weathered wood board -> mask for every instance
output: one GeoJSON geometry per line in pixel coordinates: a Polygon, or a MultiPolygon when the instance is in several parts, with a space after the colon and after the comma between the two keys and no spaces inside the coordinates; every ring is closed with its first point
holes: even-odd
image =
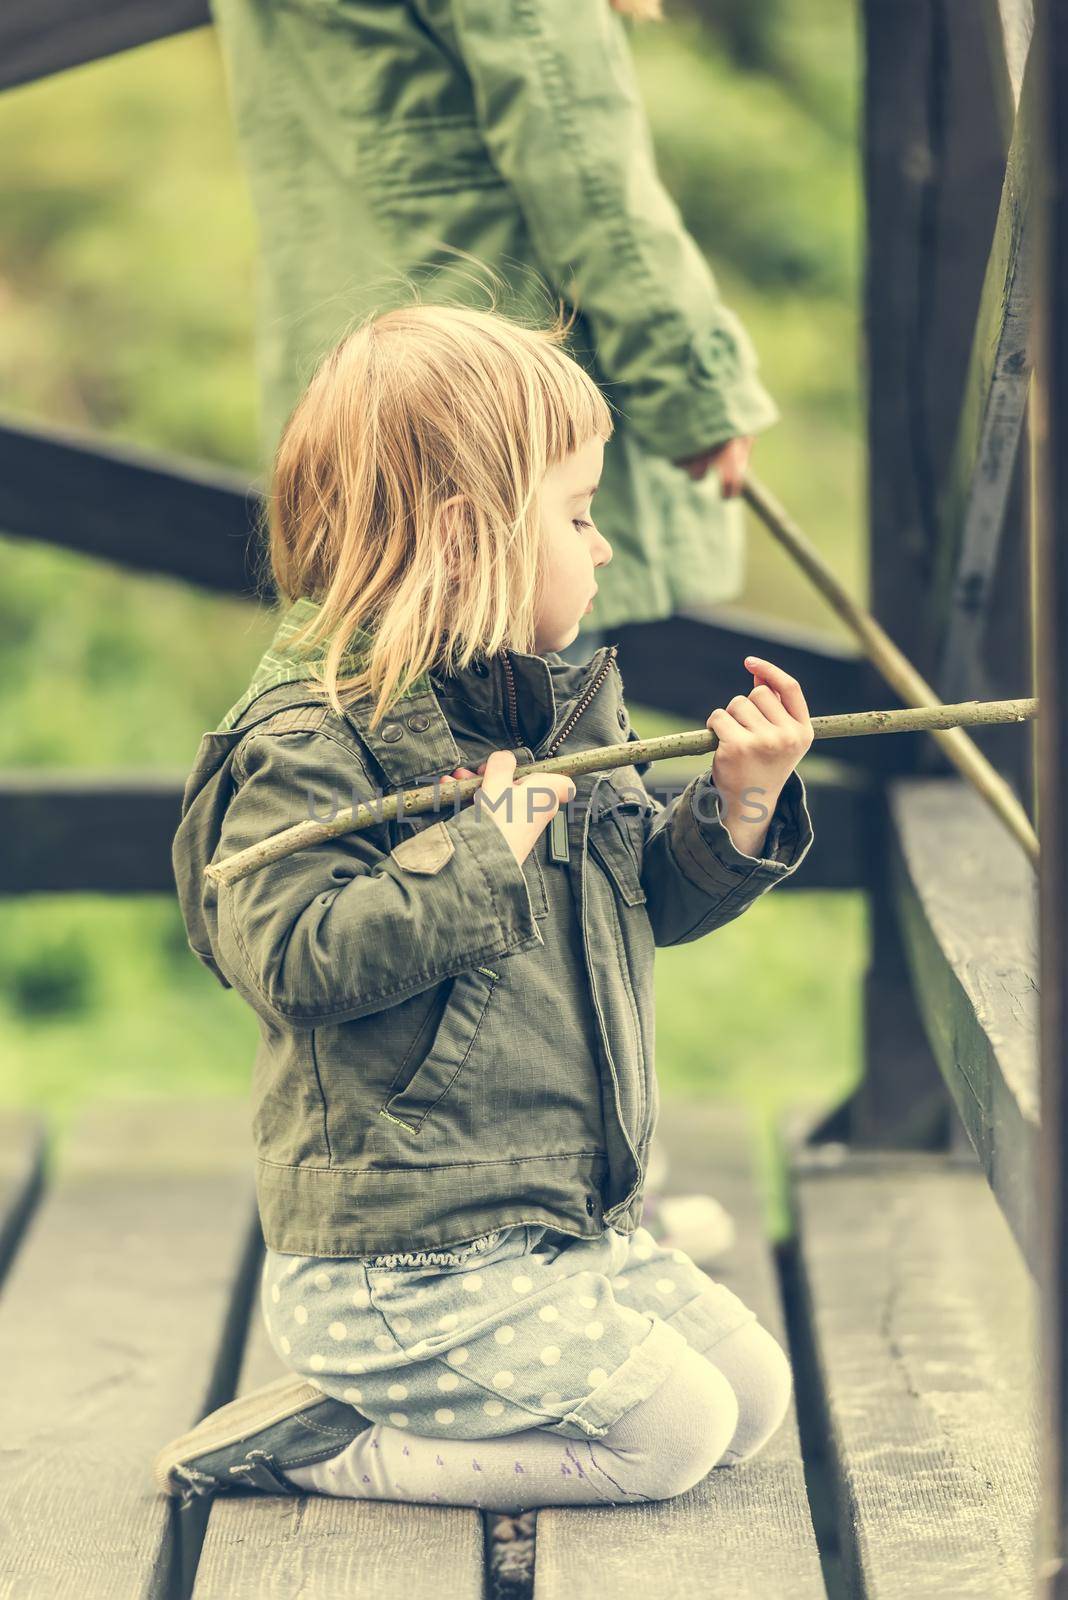
{"type": "Polygon", "coordinates": [[[823,1392],[838,1486],[842,1555],[857,1595],[869,1600],[1018,1600],[1034,1592],[1038,1368],[1033,1285],[1007,1226],[978,1166],[938,1154],[847,1151],[836,1145],[822,1153],[797,1153],[793,1167],[802,1284],[823,1392]]]}

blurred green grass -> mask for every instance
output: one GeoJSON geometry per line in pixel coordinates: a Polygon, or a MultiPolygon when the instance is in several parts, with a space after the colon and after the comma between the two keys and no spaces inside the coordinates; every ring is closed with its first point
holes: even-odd
{"type": "MultiPolygon", "coordinates": [[[[0,378],[8,411],[255,472],[254,227],[229,125],[224,78],[211,30],[200,30],[12,92],[0,100],[0,378]]],[[[775,0],[775,26],[738,44],[741,10],[721,33],[701,33],[692,15],[631,31],[662,174],[754,340],[784,420],[758,441],[752,464],[796,513],[855,594],[865,596],[857,335],[858,200],[854,16],[842,0],[775,0]]],[[[186,775],[200,736],[240,694],[271,633],[270,616],[248,605],[10,537],[0,539],[0,653],[6,714],[0,721],[0,761],[9,767],[137,768],[186,775]]],[[[257,1037],[256,1020],[233,993],[224,992],[189,952],[175,900],[164,896],[41,895],[8,899],[0,929],[0,1101],[44,1107],[62,1131],[89,1098],[244,1092],[257,1037]]],[[[757,1115],[773,1184],[771,1130],[780,1111],[799,1102],[831,1105],[852,1087],[858,1071],[860,977],[867,960],[865,908],[860,894],[772,893],[714,937],[658,955],[658,1064],[665,1096],[682,1092],[747,1102],[757,1115]]],[[[747,583],[737,605],[844,634],[760,528],[750,523],[747,583]]],[[[640,705],[631,711],[642,734],[683,726],[640,705]]],[[[740,668],[726,696],[751,686],[740,668]]],[[[774,1225],[784,1226],[777,1188],[774,1225]]]]}

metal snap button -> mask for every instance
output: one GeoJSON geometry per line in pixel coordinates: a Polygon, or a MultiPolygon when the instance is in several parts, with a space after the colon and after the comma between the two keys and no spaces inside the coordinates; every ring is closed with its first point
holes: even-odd
{"type": "Polygon", "coordinates": [[[407,720],[407,724],[410,729],[420,732],[426,730],[430,725],[430,719],[428,715],[421,713],[410,715],[407,720]]]}
{"type": "Polygon", "coordinates": [[[617,712],[618,721],[621,728],[625,728],[627,723],[627,714],[624,708],[620,707],[617,712]]]}
{"type": "Polygon", "coordinates": [[[596,1202],[593,1196],[587,1194],[585,1202],[588,1215],[593,1216],[596,1214],[596,1202]]]}
{"type": "Polygon", "coordinates": [[[384,742],[395,742],[403,737],[403,730],[398,723],[388,723],[383,726],[381,730],[381,736],[384,742]]]}

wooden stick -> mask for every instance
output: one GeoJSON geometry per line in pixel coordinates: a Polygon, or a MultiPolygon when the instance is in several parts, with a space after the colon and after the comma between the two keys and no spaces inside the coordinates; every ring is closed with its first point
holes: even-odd
{"type": "MultiPolygon", "coordinates": [[[[748,473],[741,494],[774,537],[793,558],[840,617],[853,631],[871,662],[904,700],[920,707],[936,707],[943,704],[935,692],[871,614],[853,599],[819,552],[768,489],[752,474],[748,473]]],[[[1010,785],[960,727],[946,728],[945,724],[931,724],[932,735],[958,770],[968,779],[1022,845],[1034,863],[1038,862],[1039,844],[1029,816],[1010,785]]]]}
{"type": "MultiPolygon", "coordinates": [[[[341,809],[330,820],[307,819],[205,868],[204,876],[218,885],[235,882],[261,867],[302,849],[343,834],[360,831],[388,819],[428,812],[446,805],[454,812],[483,785],[482,775],[465,779],[437,778],[433,783],[341,809]]],[[[815,740],[1029,720],[1038,716],[1037,698],[985,702],[971,701],[941,706],[869,711],[811,718],[815,740]]],[[[566,757],[554,757],[516,765],[512,781],[541,770],[574,776],[649,761],[695,755],[717,749],[719,737],[708,727],[584,750],[566,757]]]]}

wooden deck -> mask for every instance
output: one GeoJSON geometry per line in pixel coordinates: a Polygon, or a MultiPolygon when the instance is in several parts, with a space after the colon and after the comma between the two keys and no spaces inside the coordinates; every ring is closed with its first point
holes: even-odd
{"type": "Polygon", "coordinates": [[[668,1191],[715,1193],[738,1223],[736,1246],[705,1268],[735,1289],[792,1354],[796,1404],[765,1451],[741,1468],[714,1471],[690,1493],[654,1505],[547,1509],[538,1512],[532,1574],[513,1563],[506,1583],[491,1558],[495,1517],[464,1509],[262,1495],[222,1497],[181,1514],[154,1490],[149,1470],[158,1445],[239,1390],[278,1374],[255,1310],[261,1243],[254,1207],[246,1107],[226,1101],[98,1108],[85,1117],[46,1177],[40,1125],[16,1114],[0,1121],[0,1253],[8,1262],[0,1296],[0,1369],[5,1373],[0,1593],[24,1600],[243,1600],[300,1595],[302,1600],[507,1596],[560,1600],[578,1594],[705,1600],[980,1596],[992,1600],[1029,1594],[1036,1484],[1032,1284],[978,1165],[957,1155],[849,1151],[839,1144],[798,1148],[791,1173],[798,1237],[780,1252],[770,1246],[750,1122],[737,1108],[668,1103],[659,1125],[672,1161],[668,1191]]]}

